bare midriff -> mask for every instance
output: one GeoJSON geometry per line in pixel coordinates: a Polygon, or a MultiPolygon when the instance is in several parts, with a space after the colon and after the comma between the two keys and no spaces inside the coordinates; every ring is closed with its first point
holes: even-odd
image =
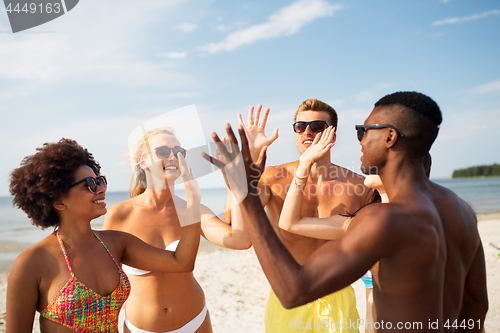
{"type": "Polygon", "coordinates": [[[174,330],[180,328],[198,315],[203,309],[205,302],[205,298],[203,290],[194,277],[192,273],[164,273],[155,272],[144,275],[137,276],[129,275],[130,281],[133,287],[125,306],[127,318],[133,325],[141,329],[153,332],[160,332],[174,330]]]}

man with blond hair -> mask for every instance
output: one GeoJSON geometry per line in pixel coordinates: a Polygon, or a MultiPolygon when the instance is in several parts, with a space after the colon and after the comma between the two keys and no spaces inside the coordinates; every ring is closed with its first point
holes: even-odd
{"type": "MultiPolygon", "coordinates": [[[[310,175],[300,182],[305,182],[302,206],[302,215],[306,217],[329,217],[336,214],[353,213],[369,201],[372,192],[363,186],[364,177],[331,162],[331,155],[329,150],[325,156],[310,166],[310,175]]],[[[314,333],[314,323],[325,321],[336,323],[356,321],[359,317],[356,307],[355,293],[352,287],[348,286],[341,290],[297,308],[290,310],[284,309],[272,289],[267,303],[265,319],[266,333],[295,332],[301,328],[312,327],[314,333]]],[[[308,237],[290,232],[279,227],[279,220],[285,198],[299,164],[298,160],[275,166],[267,167],[258,183],[258,191],[262,205],[266,207],[267,216],[278,237],[298,263],[304,264],[311,254],[328,241],[327,240],[308,237]]],[[[293,126],[298,151],[302,155],[311,145],[315,137],[329,127],[337,128],[338,117],[333,107],[317,99],[308,99],[300,104],[295,114],[293,126]]],[[[239,122],[243,127],[247,136],[252,157],[256,161],[262,148],[271,144],[278,136],[277,128],[269,138],[264,133],[270,109],[265,110],[260,125],[259,120],[262,106],[258,105],[254,116],[254,107],[250,108],[247,126],[239,114],[239,122]]],[[[357,329],[342,328],[340,323],[340,330],[334,327],[330,330],[321,329],[317,332],[357,332],[357,329]]]]}

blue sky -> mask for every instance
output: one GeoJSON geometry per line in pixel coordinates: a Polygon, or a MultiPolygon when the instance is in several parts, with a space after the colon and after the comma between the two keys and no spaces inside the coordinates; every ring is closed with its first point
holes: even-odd
{"type": "MultiPolygon", "coordinates": [[[[332,152],[332,162],[357,171],[361,154],[353,126],[362,123],[380,97],[396,91],[415,90],[431,96],[442,108],[444,120],[439,136],[431,151],[433,158],[432,178],[449,178],[455,168],[500,162],[498,131],[500,121],[500,5],[497,1],[433,0],[411,1],[335,1],[329,0],[227,1],[151,0],[145,1],[81,0],[75,8],[58,19],[22,33],[12,34],[5,11],[0,9],[0,92],[1,138],[0,195],[8,195],[8,176],[24,156],[34,153],[36,147],[67,137],[75,139],[95,155],[110,183],[109,191],[127,190],[130,177],[128,164],[121,164],[127,151],[128,135],[141,123],[170,111],[195,103],[203,129],[202,133],[208,142],[211,130],[222,133],[225,121],[237,125],[236,113],[246,114],[248,107],[259,103],[271,108],[268,133],[279,127],[280,138],[269,148],[268,165],[279,164],[299,158],[290,124],[299,103],[308,98],[318,98],[332,105],[339,114],[338,141],[332,152]]],[[[203,181],[204,186],[222,186],[222,183],[203,181]]],[[[190,121],[176,125],[189,129],[190,121]]]]}

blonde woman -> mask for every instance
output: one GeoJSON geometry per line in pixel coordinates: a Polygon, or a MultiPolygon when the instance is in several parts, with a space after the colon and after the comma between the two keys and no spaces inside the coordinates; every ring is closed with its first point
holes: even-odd
{"type": "MultiPolygon", "coordinates": [[[[172,251],[183,234],[186,212],[189,208],[189,203],[175,195],[174,182],[180,176],[179,159],[186,155],[186,151],[175,136],[173,129],[169,127],[162,127],[147,132],[140,138],[133,159],[135,164],[133,181],[130,192],[131,198],[112,207],[105,219],[105,229],[114,229],[128,232],[138,237],[147,243],[161,249],[172,251]]],[[[126,318],[123,332],[187,332],[212,332],[210,317],[205,304],[204,292],[191,272],[175,274],[137,270],[132,267],[123,266],[130,280],[132,289],[125,307],[126,318]]],[[[233,220],[231,225],[222,221],[206,206],[201,205],[202,235],[208,240],[220,246],[235,249],[246,249],[252,246],[244,230],[241,221],[233,220]]]]}

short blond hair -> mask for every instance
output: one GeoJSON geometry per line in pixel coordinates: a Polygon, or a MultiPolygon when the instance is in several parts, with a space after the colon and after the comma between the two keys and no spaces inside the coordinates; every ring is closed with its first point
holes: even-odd
{"type": "Polygon", "coordinates": [[[294,122],[295,122],[299,113],[305,111],[323,111],[328,113],[330,120],[329,124],[335,127],[335,130],[337,130],[338,117],[335,109],[328,104],[320,100],[316,99],[307,99],[299,105],[294,117],[294,122]]]}

